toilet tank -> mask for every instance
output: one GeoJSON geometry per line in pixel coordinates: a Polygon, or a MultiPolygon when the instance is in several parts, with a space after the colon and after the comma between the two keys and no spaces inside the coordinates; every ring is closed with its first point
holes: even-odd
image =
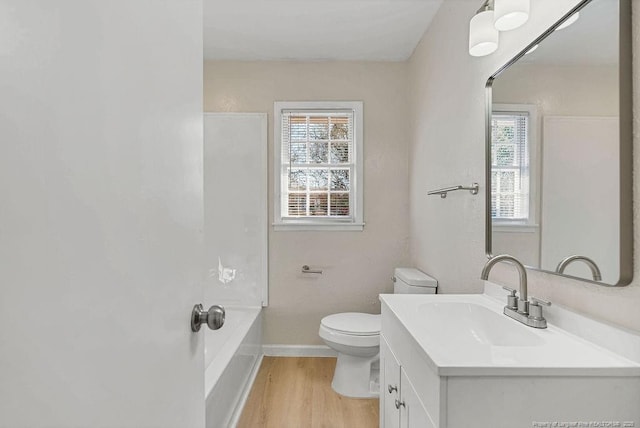
{"type": "Polygon", "coordinates": [[[413,268],[395,268],[393,277],[394,285],[394,294],[435,294],[437,290],[437,280],[417,269],[413,268]]]}

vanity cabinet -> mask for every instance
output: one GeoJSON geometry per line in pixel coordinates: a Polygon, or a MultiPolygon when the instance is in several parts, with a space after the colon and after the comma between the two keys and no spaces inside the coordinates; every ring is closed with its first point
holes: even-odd
{"type": "Polygon", "coordinates": [[[500,313],[503,306],[483,295],[431,296],[382,295],[382,321],[380,355],[380,424],[382,428],[408,427],[431,428],[499,428],[561,426],[640,426],[640,364],[573,337],[554,327],[540,331],[519,324],[500,313]],[[479,316],[468,322],[451,318],[460,315],[455,311],[456,305],[464,305],[467,310],[476,309],[479,316]],[[492,340],[498,344],[484,344],[479,341],[492,340]],[[506,347],[507,339],[515,344],[506,347]],[[479,310],[481,306],[492,314],[479,310]]]}
{"type": "Polygon", "coordinates": [[[436,375],[428,366],[424,352],[397,320],[383,308],[380,353],[381,374],[380,385],[380,428],[412,427],[421,428],[437,428],[446,425],[441,425],[440,411],[441,399],[445,391],[440,389],[446,384],[443,378],[436,375]],[[398,399],[399,408],[395,407],[398,399]]]}
{"type": "Polygon", "coordinates": [[[407,374],[383,337],[381,337],[380,361],[381,363],[380,426],[387,428],[435,428],[413,385],[409,379],[407,374]]]}

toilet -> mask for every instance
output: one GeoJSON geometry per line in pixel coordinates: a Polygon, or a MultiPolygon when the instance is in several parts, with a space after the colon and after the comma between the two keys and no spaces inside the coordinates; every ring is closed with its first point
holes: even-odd
{"type": "MultiPolygon", "coordinates": [[[[328,346],[338,352],[337,362],[332,382],[332,389],[343,396],[355,398],[370,398],[379,396],[379,358],[381,319],[381,315],[351,312],[330,315],[323,318],[320,325],[319,334],[328,346]]],[[[395,268],[393,277],[394,287],[394,294],[435,294],[437,289],[437,281],[428,275],[414,268],[395,268]]]]}

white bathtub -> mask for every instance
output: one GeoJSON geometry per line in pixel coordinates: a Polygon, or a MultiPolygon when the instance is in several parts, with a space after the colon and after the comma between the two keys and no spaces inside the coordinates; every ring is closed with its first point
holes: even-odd
{"type": "Polygon", "coordinates": [[[205,378],[206,428],[225,428],[235,426],[237,422],[262,357],[262,342],[261,307],[226,307],[226,318],[224,326],[220,329],[215,331],[206,329],[205,342],[205,378]]]}

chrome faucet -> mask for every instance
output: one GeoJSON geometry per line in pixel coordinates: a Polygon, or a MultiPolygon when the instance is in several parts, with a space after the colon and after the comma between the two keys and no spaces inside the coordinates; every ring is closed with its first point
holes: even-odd
{"type": "Polygon", "coordinates": [[[516,299],[518,312],[524,314],[528,314],[528,308],[527,277],[526,270],[522,264],[515,257],[505,254],[495,256],[489,259],[483,268],[480,279],[487,280],[490,272],[494,265],[499,262],[506,261],[514,264],[519,274],[519,284],[520,298],[516,299]]]}
{"type": "Polygon", "coordinates": [[[550,306],[552,303],[532,297],[531,306],[528,299],[527,286],[527,276],[525,267],[514,257],[510,255],[504,254],[495,256],[489,259],[482,270],[481,277],[482,280],[488,280],[489,274],[492,268],[499,262],[508,262],[514,265],[518,271],[519,275],[519,287],[520,297],[516,297],[516,290],[506,287],[502,287],[510,292],[507,305],[504,308],[504,314],[528,326],[538,328],[546,328],[547,324],[542,314],[542,308],[540,305],[550,306]]]}
{"type": "Polygon", "coordinates": [[[575,261],[581,261],[585,263],[590,268],[592,275],[594,281],[601,281],[602,279],[601,273],[596,263],[591,259],[585,256],[579,255],[573,255],[565,258],[560,262],[556,268],[556,272],[562,274],[568,265],[575,261]]]}

